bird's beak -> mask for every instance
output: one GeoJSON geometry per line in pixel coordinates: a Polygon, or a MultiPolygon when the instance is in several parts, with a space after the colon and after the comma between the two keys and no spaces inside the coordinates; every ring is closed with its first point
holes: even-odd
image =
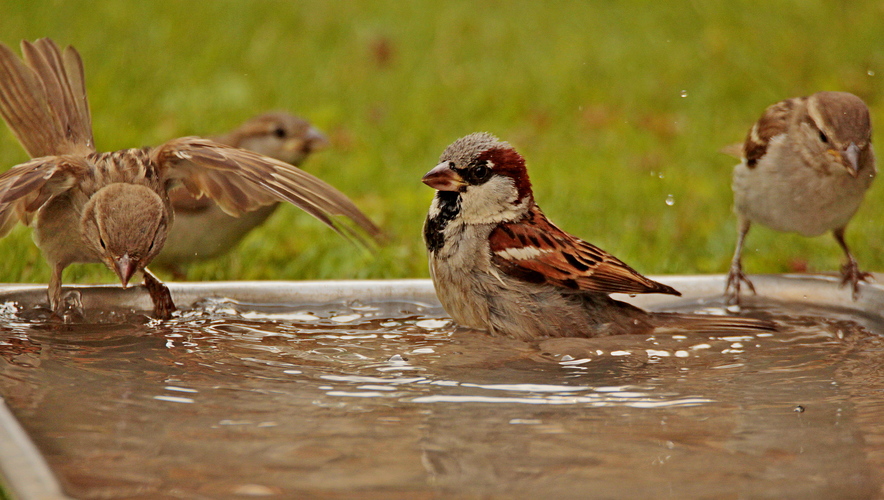
{"type": "Polygon", "coordinates": [[[122,284],[123,288],[127,287],[129,281],[134,274],[138,266],[138,260],[130,258],[128,254],[119,257],[114,260],[114,268],[122,284]]]}
{"type": "Polygon", "coordinates": [[[851,143],[848,147],[843,150],[829,149],[828,153],[832,155],[837,161],[843,165],[851,176],[855,178],[858,176],[858,165],[860,149],[855,143],[851,143]]]}
{"type": "Polygon", "coordinates": [[[304,139],[305,145],[307,152],[314,152],[323,150],[330,146],[330,142],[328,138],[316,128],[310,127],[304,139]]]}
{"type": "Polygon", "coordinates": [[[856,178],[858,175],[858,165],[860,149],[855,143],[852,143],[843,151],[842,156],[846,161],[845,166],[852,177],[856,178]]]}
{"type": "Polygon", "coordinates": [[[461,191],[467,184],[459,174],[449,166],[449,162],[443,162],[438,165],[427,173],[422,179],[425,184],[439,191],[461,191]]]}

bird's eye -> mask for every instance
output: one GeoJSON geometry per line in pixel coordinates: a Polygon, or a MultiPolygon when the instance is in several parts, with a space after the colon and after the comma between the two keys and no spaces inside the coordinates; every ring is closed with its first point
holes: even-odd
{"type": "Polygon", "coordinates": [[[819,133],[819,137],[822,142],[827,144],[829,141],[829,140],[825,133],[821,131],[819,133]]]}
{"type": "Polygon", "coordinates": [[[473,174],[476,180],[482,181],[486,180],[490,172],[490,170],[485,164],[481,164],[476,166],[473,170],[473,174]]]}
{"type": "Polygon", "coordinates": [[[273,130],[273,134],[277,137],[279,138],[283,138],[286,136],[286,132],[283,128],[279,127],[278,127],[273,130]]]}
{"type": "Polygon", "coordinates": [[[456,166],[455,162],[451,161],[450,161],[448,166],[450,167],[448,168],[454,169],[456,166]]]}

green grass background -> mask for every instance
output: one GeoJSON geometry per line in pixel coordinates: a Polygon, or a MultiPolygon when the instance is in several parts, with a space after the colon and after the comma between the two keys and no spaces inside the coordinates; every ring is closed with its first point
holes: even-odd
{"type": "MultiPolygon", "coordinates": [[[[305,116],[330,136],[333,147],[312,157],[304,166],[346,193],[390,234],[390,243],[373,255],[353,246],[296,209],[287,206],[226,257],[188,269],[191,280],[392,278],[428,276],[420,231],[433,192],[419,181],[450,141],[474,131],[490,131],[515,145],[528,161],[537,200],[552,220],[563,228],[614,253],[643,273],[726,273],[735,240],[730,177],[734,160],[717,152],[722,146],[739,141],[767,105],[784,98],[824,90],[849,90],[867,101],[877,122],[884,120],[881,95],[884,67],[884,3],[877,1],[779,1],[611,2],[345,1],[253,2],[237,1],[61,2],[5,0],[0,15],[0,41],[17,49],[18,41],[48,36],[77,48],[83,56],[98,148],[108,150],[155,144],[180,135],[219,133],[264,110],[283,109],[305,116]]],[[[749,237],[744,265],[749,272],[783,272],[806,265],[810,270],[833,271],[840,266],[841,253],[831,237],[808,239],[755,227],[749,237]]],[[[877,182],[847,233],[863,269],[884,271],[883,181],[877,182]]],[[[49,272],[25,227],[20,227],[0,242],[0,282],[46,282],[49,272]]],[[[70,266],[65,282],[109,282],[114,275],[97,264],[70,266]]],[[[6,127],[0,129],[0,171],[27,159],[6,127]]]]}

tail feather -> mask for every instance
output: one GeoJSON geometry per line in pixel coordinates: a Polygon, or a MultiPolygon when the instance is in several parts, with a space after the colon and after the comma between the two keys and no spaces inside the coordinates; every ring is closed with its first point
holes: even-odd
{"type": "Polygon", "coordinates": [[[88,154],[95,150],[82,61],[75,49],[69,47],[63,52],[51,39],[40,39],[33,43],[22,41],[23,62],[5,45],[0,44],[0,113],[30,156],[35,157],[69,154],[88,154]]]}
{"type": "Polygon", "coordinates": [[[721,316],[701,314],[667,313],[653,313],[655,332],[664,332],[670,330],[681,332],[693,332],[731,334],[743,334],[755,331],[777,331],[778,327],[773,321],[753,318],[733,316],[721,316]]]}

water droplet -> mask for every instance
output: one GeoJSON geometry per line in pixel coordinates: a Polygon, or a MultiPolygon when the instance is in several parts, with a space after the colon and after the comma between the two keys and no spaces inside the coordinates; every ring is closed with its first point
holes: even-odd
{"type": "Polygon", "coordinates": [[[665,200],[665,204],[669,206],[673,206],[675,202],[674,197],[672,194],[669,194],[665,200]]]}
{"type": "Polygon", "coordinates": [[[871,69],[867,71],[867,75],[870,76],[875,76],[875,72],[871,69]]]}
{"type": "Polygon", "coordinates": [[[687,90],[683,90],[680,92],[680,96],[683,98],[687,97],[688,95],[688,94],[687,90]]]}

